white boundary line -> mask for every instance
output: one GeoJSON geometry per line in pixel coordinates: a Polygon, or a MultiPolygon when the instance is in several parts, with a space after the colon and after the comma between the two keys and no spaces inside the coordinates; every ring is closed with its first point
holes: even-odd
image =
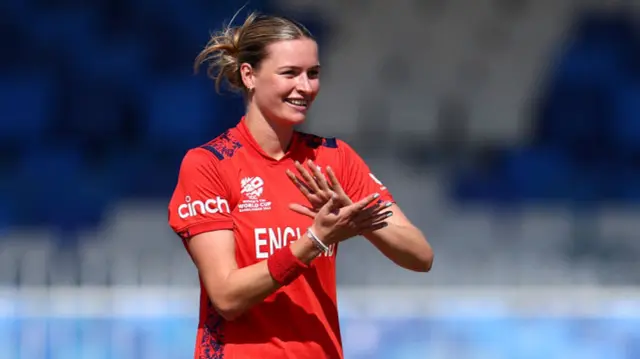
{"type": "MultiPolygon", "coordinates": [[[[465,319],[531,317],[597,317],[627,319],[640,319],[640,288],[632,287],[445,287],[426,288],[392,286],[388,287],[339,287],[338,292],[341,317],[352,318],[456,318],[465,319]]],[[[160,317],[195,318],[198,311],[199,289],[174,287],[146,287],[102,287],[0,288],[0,318],[155,318],[160,317]]]]}

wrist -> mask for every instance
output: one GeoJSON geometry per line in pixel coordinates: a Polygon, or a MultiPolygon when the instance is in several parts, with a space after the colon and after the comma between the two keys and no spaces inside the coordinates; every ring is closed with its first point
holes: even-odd
{"type": "Polygon", "coordinates": [[[266,260],[269,273],[275,282],[282,286],[289,284],[299,277],[303,272],[309,268],[309,265],[303,262],[293,254],[291,247],[285,247],[277,251],[266,260]]]}
{"type": "Polygon", "coordinates": [[[318,248],[317,248],[313,241],[309,238],[306,233],[296,241],[290,245],[290,248],[294,256],[295,256],[301,261],[306,264],[308,264],[314,259],[319,256],[323,252],[318,248]]]}
{"type": "Polygon", "coordinates": [[[318,250],[325,253],[329,251],[329,248],[323,241],[316,233],[314,228],[310,227],[307,230],[306,234],[313,243],[318,250]]]}
{"type": "Polygon", "coordinates": [[[312,233],[320,242],[326,246],[327,246],[332,243],[331,240],[330,235],[327,231],[320,228],[314,223],[308,228],[312,233]]]}

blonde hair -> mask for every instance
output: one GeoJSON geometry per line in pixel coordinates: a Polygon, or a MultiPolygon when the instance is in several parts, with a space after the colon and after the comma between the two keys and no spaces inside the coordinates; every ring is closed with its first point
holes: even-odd
{"type": "Polygon", "coordinates": [[[240,69],[241,64],[246,63],[257,69],[262,61],[267,55],[267,46],[278,41],[305,38],[313,39],[312,34],[302,25],[288,18],[277,16],[263,15],[253,11],[246,19],[242,25],[234,27],[230,25],[233,21],[220,32],[213,34],[205,47],[195,59],[194,70],[197,74],[199,67],[206,63],[208,76],[215,81],[216,89],[219,93],[224,80],[230,89],[246,93],[247,89],[242,80],[240,69]]]}

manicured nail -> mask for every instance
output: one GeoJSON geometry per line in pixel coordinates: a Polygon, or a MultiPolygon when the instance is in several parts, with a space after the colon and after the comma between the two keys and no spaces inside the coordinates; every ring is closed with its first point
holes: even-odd
{"type": "Polygon", "coordinates": [[[380,194],[376,193],[373,195],[373,198],[379,198],[380,196],[380,194]]]}

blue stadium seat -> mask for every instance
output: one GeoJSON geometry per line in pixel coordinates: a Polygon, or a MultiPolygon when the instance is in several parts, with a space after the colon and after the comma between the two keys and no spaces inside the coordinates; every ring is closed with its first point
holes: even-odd
{"type": "Polygon", "coordinates": [[[520,201],[520,199],[515,192],[513,184],[508,182],[504,177],[496,175],[494,168],[482,169],[475,168],[470,170],[460,171],[456,174],[451,190],[452,197],[459,201],[472,203],[483,202],[509,204],[514,204],[520,201]]]}
{"type": "Polygon", "coordinates": [[[62,120],[63,126],[66,132],[71,134],[76,140],[89,139],[95,140],[96,138],[117,140],[118,131],[122,120],[121,116],[123,99],[121,95],[114,89],[99,87],[99,82],[98,85],[80,86],[75,86],[69,93],[69,112],[62,120]]]}
{"type": "Polygon", "coordinates": [[[609,171],[601,170],[601,173],[605,173],[605,179],[606,191],[611,199],[619,203],[631,204],[640,203],[640,169],[635,162],[631,159],[630,160],[624,161],[618,164],[616,170],[607,169],[609,171]]]}
{"type": "Polygon", "coordinates": [[[112,198],[161,198],[165,199],[171,194],[175,187],[180,164],[186,150],[169,149],[163,150],[147,146],[128,151],[123,149],[112,154],[104,167],[104,179],[113,185],[114,193],[112,198]]]}
{"type": "Polygon", "coordinates": [[[585,41],[580,41],[569,45],[561,56],[557,67],[553,72],[552,81],[557,84],[572,84],[576,86],[583,86],[604,85],[608,84],[612,81],[623,76],[620,66],[623,60],[616,51],[615,47],[610,45],[593,43],[585,41]]]}
{"type": "Polygon", "coordinates": [[[555,83],[544,101],[538,124],[539,128],[538,139],[542,142],[564,148],[568,152],[588,151],[596,142],[600,146],[605,145],[607,133],[605,129],[610,120],[612,109],[611,97],[602,89],[593,85],[565,84],[555,83]]]}
{"type": "Polygon", "coordinates": [[[56,149],[42,147],[32,148],[30,153],[24,156],[20,169],[13,174],[13,181],[17,184],[16,191],[12,193],[12,209],[16,214],[20,223],[37,224],[49,224],[54,212],[64,212],[69,210],[68,203],[65,199],[76,185],[80,161],[78,153],[70,150],[64,152],[56,149]]]}
{"type": "Polygon", "coordinates": [[[151,144],[165,147],[184,148],[193,147],[203,143],[214,137],[211,129],[216,127],[216,122],[221,119],[217,116],[219,112],[218,105],[219,97],[214,93],[212,83],[199,78],[180,78],[176,80],[163,79],[156,83],[151,85],[148,94],[148,108],[146,142],[151,144]]]}
{"type": "Polygon", "coordinates": [[[610,86],[612,82],[625,78],[630,66],[629,60],[634,52],[634,45],[638,39],[637,31],[634,29],[636,20],[628,12],[607,12],[598,11],[584,13],[578,19],[575,30],[561,57],[555,72],[555,82],[563,82],[567,81],[579,85],[591,85],[595,84],[610,86]]]}
{"type": "Polygon", "coordinates": [[[103,87],[117,89],[119,96],[139,96],[143,90],[144,84],[149,81],[150,71],[147,63],[149,56],[147,44],[139,39],[128,37],[120,37],[107,44],[101,46],[91,52],[81,53],[74,60],[74,70],[71,74],[75,83],[81,83],[86,86],[98,84],[103,87]]]}
{"type": "Polygon", "coordinates": [[[56,148],[42,147],[32,149],[25,157],[21,167],[12,177],[13,182],[18,184],[13,192],[9,194],[13,212],[16,216],[17,223],[25,225],[52,226],[64,229],[72,229],[88,225],[97,220],[104,206],[99,195],[94,192],[100,191],[94,182],[88,180],[82,171],[81,154],[79,150],[71,148],[60,149],[56,148]]]}
{"type": "MultiPolygon", "coordinates": [[[[206,38],[211,31],[217,30],[222,27],[223,23],[227,23],[243,4],[234,0],[224,0],[199,4],[193,3],[186,3],[179,0],[163,0],[159,1],[139,0],[130,4],[130,10],[135,17],[150,18],[152,23],[161,24],[171,27],[174,32],[181,33],[183,40],[188,42],[195,41],[199,38],[206,38]]],[[[256,6],[253,1],[248,8],[252,9],[256,6]]]]}
{"type": "Polygon", "coordinates": [[[630,55],[626,60],[627,60],[626,66],[631,79],[635,81],[640,81],[640,34],[637,39],[633,43],[630,55]]]}
{"type": "MultiPolygon", "coordinates": [[[[0,195],[0,238],[3,234],[3,231],[10,227],[12,223],[11,210],[10,203],[4,196],[0,195]]],[[[9,188],[4,186],[1,188],[9,188]]]]}
{"type": "Polygon", "coordinates": [[[100,22],[100,18],[97,9],[86,8],[73,11],[69,9],[36,13],[32,21],[24,23],[25,31],[29,36],[29,41],[38,49],[40,54],[47,53],[50,61],[57,60],[66,65],[74,65],[74,59],[83,58],[85,54],[95,52],[99,45],[98,33],[100,22]]]}
{"type": "Polygon", "coordinates": [[[571,192],[576,180],[573,175],[573,166],[569,159],[558,149],[551,147],[532,147],[513,150],[505,156],[505,161],[497,176],[504,176],[503,179],[514,187],[517,197],[530,201],[541,200],[555,200],[562,199],[571,192]]]}
{"type": "Polygon", "coordinates": [[[0,74],[0,113],[2,117],[0,124],[0,139],[5,141],[14,138],[19,138],[19,141],[27,143],[35,139],[42,139],[47,125],[56,111],[56,85],[48,75],[40,73],[18,75],[0,74]]]}
{"type": "Polygon", "coordinates": [[[620,85],[616,90],[613,97],[615,101],[615,112],[611,119],[612,132],[614,136],[615,142],[623,151],[628,151],[636,154],[640,154],[640,82],[634,83],[628,82],[620,85]]]}
{"type": "Polygon", "coordinates": [[[575,38],[595,43],[606,44],[613,44],[619,46],[620,49],[625,48],[628,44],[636,39],[638,35],[636,26],[637,24],[637,16],[633,12],[621,8],[619,9],[612,9],[612,11],[603,11],[599,10],[593,11],[586,11],[578,17],[575,38]]]}
{"type": "Polygon", "coordinates": [[[0,4],[0,23],[12,22],[16,22],[16,23],[25,21],[30,15],[30,7],[27,1],[19,0],[3,0],[0,4]]]}

